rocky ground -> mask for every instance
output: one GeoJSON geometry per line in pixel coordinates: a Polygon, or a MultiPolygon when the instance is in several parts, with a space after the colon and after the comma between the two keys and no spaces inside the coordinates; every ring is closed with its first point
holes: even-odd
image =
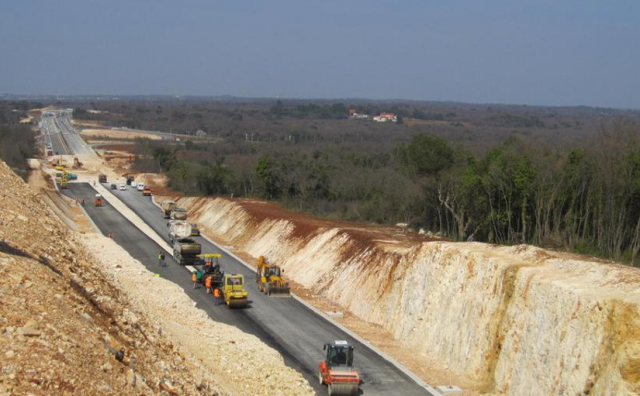
{"type": "Polygon", "coordinates": [[[167,282],[156,278],[110,240],[96,235],[81,235],[58,218],[74,212],[70,209],[53,209],[44,204],[47,193],[34,191],[0,162],[0,183],[3,187],[0,193],[0,395],[162,395],[226,395],[265,394],[296,395],[313,393],[304,378],[284,365],[280,356],[254,338],[246,335],[234,328],[213,322],[194,306],[180,290],[167,282]],[[147,281],[162,285],[155,293],[146,293],[139,286],[147,281]],[[199,352],[194,344],[202,338],[207,346],[199,352]],[[266,381],[274,385],[265,388],[266,381]]]}

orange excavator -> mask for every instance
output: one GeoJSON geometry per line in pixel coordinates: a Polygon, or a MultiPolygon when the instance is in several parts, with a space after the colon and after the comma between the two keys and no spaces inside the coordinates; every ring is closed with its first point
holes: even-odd
{"type": "Polygon", "coordinates": [[[358,372],[353,367],[354,347],[346,341],[333,341],[335,342],[325,344],[323,349],[326,350],[326,359],[319,364],[319,381],[321,385],[326,384],[328,388],[328,396],[341,395],[357,395],[359,391],[360,379],[358,372]]]}

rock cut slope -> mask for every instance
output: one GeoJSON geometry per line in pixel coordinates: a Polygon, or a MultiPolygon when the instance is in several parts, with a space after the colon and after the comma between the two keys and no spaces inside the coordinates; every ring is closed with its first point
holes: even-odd
{"type": "Polygon", "coordinates": [[[307,289],[340,305],[363,320],[383,327],[417,353],[432,357],[473,379],[480,392],[499,395],[640,395],[640,273],[638,269],[544,250],[529,246],[503,247],[477,243],[401,240],[382,229],[365,229],[291,215],[266,203],[244,200],[181,198],[178,203],[190,211],[190,220],[200,222],[212,236],[253,256],[265,255],[283,267],[290,278],[307,289]]]}

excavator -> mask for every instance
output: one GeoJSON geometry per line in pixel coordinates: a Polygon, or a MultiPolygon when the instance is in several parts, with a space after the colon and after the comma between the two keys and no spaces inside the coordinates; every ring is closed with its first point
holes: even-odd
{"type": "Polygon", "coordinates": [[[283,272],[279,266],[273,264],[269,264],[264,256],[259,256],[258,265],[256,275],[256,280],[258,288],[262,293],[275,297],[290,297],[291,295],[289,284],[283,280],[282,275],[283,272]]]}
{"type": "Polygon", "coordinates": [[[325,360],[320,362],[319,367],[319,381],[321,385],[326,384],[328,388],[328,396],[340,395],[343,396],[349,395],[350,396],[357,395],[359,391],[360,379],[358,372],[353,367],[354,347],[346,341],[333,341],[335,342],[325,344],[323,349],[327,351],[325,360]]]}

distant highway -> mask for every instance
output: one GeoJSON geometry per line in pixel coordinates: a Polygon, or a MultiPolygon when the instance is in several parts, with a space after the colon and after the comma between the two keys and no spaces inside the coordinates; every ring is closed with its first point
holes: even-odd
{"type": "Polygon", "coordinates": [[[72,126],[70,116],[52,112],[48,112],[48,114],[43,116],[40,123],[40,128],[44,137],[44,145],[50,144],[55,153],[62,155],[75,155],[92,154],[93,150],[78,134],[72,126]]]}
{"type": "MultiPolygon", "coordinates": [[[[247,309],[230,310],[223,306],[215,306],[211,295],[206,295],[203,289],[192,289],[188,271],[185,267],[180,267],[170,258],[168,267],[159,269],[156,257],[161,248],[117,211],[107,203],[104,207],[96,208],[91,205],[85,206],[88,214],[103,233],[112,233],[114,240],[149,269],[181,286],[190,297],[213,319],[235,326],[248,333],[253,334],[281,353],[287,365],[301,372],[318,394],[326,394],[326,387],[318,384],[317,371],[318,364],[323,358],[323,344],[335,340],[348,340],[356,347],[355,364],[363,380],[361,391],[363,395],[434,395],[405,373],[371,349],[346,333],[293,298],[271,298],[259,292],[255,282],[255,273],[214,245],[203,238],[194,237],[202,246],[203,252],[223,254],[220,263],[226,273],[240,273],[244,275],[251,302],[247,309]]],[[[149,198],[132,189],[125,191],[111,191],[149,225],[159,236],[168,241],[166,220],[162,218],[160,211],[149,198]]],[[[95,191],[88,183],[70,183],[68,190],[63,190],[65,194],[92,202],[95,191]]]]}

